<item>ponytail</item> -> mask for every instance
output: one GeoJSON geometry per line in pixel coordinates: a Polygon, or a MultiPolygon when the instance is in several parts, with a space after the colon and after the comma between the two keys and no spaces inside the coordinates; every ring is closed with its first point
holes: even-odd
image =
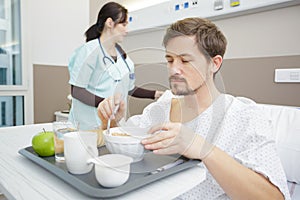
{"type": "Polygon", "coordinates": [[[86,42],[88,42],[89,41],[100,37],[100,32],[98,27],[97,24],[95,24],[91,26],[85,33],[86,38],[86,42]]]}

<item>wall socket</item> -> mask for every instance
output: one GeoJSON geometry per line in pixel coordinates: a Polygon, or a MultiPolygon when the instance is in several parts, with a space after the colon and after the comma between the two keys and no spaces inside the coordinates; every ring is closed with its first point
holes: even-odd
{"type": "Polygon", "coordinates": [[[200,6],[199,5],[199,0],[190,0],[190,6],[191,8],[196,7],[200,6]]]}
{"type": "Polygon", "coordinates": [[[222,10],[224,8],[224,4],[223,0],[215,0],[214,3],[214,10],[222,10]]]}
{"type": "Polygon", "coordinates": [[[288,69],[275,69],[275,82],[289,82],[287,83],[293,82],[291,83],[295,82],[300,83],[300,68],[292,68],[288,69]]]}

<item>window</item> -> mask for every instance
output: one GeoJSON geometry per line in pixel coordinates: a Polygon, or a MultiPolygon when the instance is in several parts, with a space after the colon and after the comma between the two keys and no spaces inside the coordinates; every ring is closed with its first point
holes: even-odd
{"type": "Polygon", "coordinates": [[[0,127],[7,126],[11,126],[20,125],[24,124],[24,100],[27,94],[28,89],[26,85],[23,80],[24,78],[23,72],[24,72],[22,64],[21,39],[20,0],[0,0],[0,127]]]}
{"type": "Polygon", "coordinates": [[[0,85],[6,85],[7,83],[7,69],[5,68],[0,68],[0,85]]]}
{"type": "Polygon", "coordinates": [[[5,126],[6,124],[6,102],[4,101],[2,102],[1,103],[1,126],[5,126]]]}
{"type": "MultiPolygon", "coordinates": [[[[19,1],[7,0],[0,0],[0,68],[6,69],[6,80],[5,85],[20,85],[22,84],[21,55],[20,49],[21,45],[20,40],[21,36],[20,27],[20,8],[19,1]]],[[[1,78],[3,75],[1,73],[1,78]]],[[[2,82],[1,83],[3,86],[2,82]]]]}
{"type": "Polygon", "coordinates": [[[23,103],[23,97],[21,96],[3,96],[1,97],[0,112],[0,127],[7,126],[13,126],[20,125],[24,124],[24,119],[23,112],[24,114],[23,103]]]}
{"type": "Polygon", "coordinates": [[[5,6],[4,8],[5,4],[5,0],[0,0],[0,17],[1,19],[5,19],[5,6]]]}

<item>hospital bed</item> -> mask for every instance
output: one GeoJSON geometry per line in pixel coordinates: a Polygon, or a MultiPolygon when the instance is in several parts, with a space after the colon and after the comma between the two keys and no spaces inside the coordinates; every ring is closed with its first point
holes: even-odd
{"type": "MultiPolygon", "coordinates": [[[[266,115],[272,125],[274,137],[277,145],[277,150],[280,158],[287,177],[287,181],[290,193],[292,200],[300,200],[300,108],[295,107],[285,106],[266,104],[257,104],[262,110],[266,115]]],[[[158,101],[174,97],[168,89],[161,97],[158,101]]],[[[246,103],[253,103],[253,101],[247,98],[241,97],[237,97],[246,103]]]]}
{"type": "Polygon", "coordinates": [[[289,189],[292,200],[300,200],[300,108],[272,105],[258,104],[263,110],[272,124],[274,136],[276,140],[278,154],[279,154],[282,164],[286,174],[289,189]]]}

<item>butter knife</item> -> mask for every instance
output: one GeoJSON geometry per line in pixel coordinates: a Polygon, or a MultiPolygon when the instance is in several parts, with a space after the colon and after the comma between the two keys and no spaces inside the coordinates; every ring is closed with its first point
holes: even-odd
{"type": "Polygon", "coordinates": [[[151,174],[155,174],[166,170],[181,164],[186,160],[181,159],[177,159],[176,161],[169,163],[163,166],[158,168],[155,170],[149,173],[151,174]]]}

